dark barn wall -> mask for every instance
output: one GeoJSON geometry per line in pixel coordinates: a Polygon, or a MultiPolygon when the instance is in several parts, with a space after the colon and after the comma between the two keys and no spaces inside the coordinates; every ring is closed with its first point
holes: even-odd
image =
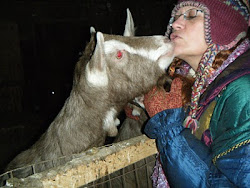
{"type": "Polygon", "coordinates": [[[66,0],[43,0],[29,1],[15,0],[7,0],[0,3],[0,132],[1,136],[0,143],[1,151],[0,166],[0,170],[17,154],[31,145],[41,134],[48,126],[63,105],[65,100],[69,95],[71,89],[74,66],[90,37],[89,30],[90,26],[94,26],[96,30],[106,33],[118,34],[122,35],[126,18],[126,8],[129,8],[133,16],[137,30],[135,35],[164,35],[170,15],[171,10],[174,4],[175,0],[135,0],[76,0],[72,1],[66,0]]]}

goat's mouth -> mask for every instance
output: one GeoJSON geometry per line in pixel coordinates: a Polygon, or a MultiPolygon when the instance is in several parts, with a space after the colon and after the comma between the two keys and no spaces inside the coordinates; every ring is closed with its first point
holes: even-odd
{"type": "Polygon", "coordinates": [[[172,62],[174,58],[174,51],[173,49],[175,48],[172,48],[170,49],[163,55],[159,58],[158,63],[160,68],[165,71],[169,66],[172,62]]]}
{"type": "Polygon", "coordinates": [[[167,43],[171,43],[171,40],[169,38],[165,37],[164,42],[167,43]]]}

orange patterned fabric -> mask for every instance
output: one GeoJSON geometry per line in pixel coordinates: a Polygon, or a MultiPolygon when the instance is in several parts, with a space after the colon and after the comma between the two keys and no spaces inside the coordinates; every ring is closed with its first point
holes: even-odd
{"type": "Polygon", "coordinates": [[[151,117],[160,112],[167,109],[178,108],[182,107],[182,81],[181,79],[177,77],[172,81],[170,92],[166,92],[164,89],[160,89],[155,86],[151,91],[144,96],[144,104],[147,111],[150,117],[151,117]]]}

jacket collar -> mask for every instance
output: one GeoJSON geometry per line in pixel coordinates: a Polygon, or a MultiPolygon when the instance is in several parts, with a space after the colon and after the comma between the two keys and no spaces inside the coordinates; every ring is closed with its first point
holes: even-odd
{"type": "Polygon", "coordinates": [[[230,83],[242,76],[247,75],[245,74],[250,74],[250,49],[240,56],[232,63],[222,72],[218,76],[208,87],[201,97],[199,104],[200,108],[197,113],[197,117],[199,120],[199,118],[210,102],[214,100],[214,99],[221,91],[224,88],[230,83]]]}

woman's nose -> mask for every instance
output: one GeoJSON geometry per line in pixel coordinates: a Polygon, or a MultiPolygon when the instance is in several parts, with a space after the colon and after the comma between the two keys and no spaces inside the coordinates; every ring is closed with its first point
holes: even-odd
{"type": "Polygon", "coordinates": [[[183,29],[185,25],[185,21],[183,17],[184,16],[180,16],[178,19],[173,22],[172,27],[174,30],[178,30],[183,29]]]}

